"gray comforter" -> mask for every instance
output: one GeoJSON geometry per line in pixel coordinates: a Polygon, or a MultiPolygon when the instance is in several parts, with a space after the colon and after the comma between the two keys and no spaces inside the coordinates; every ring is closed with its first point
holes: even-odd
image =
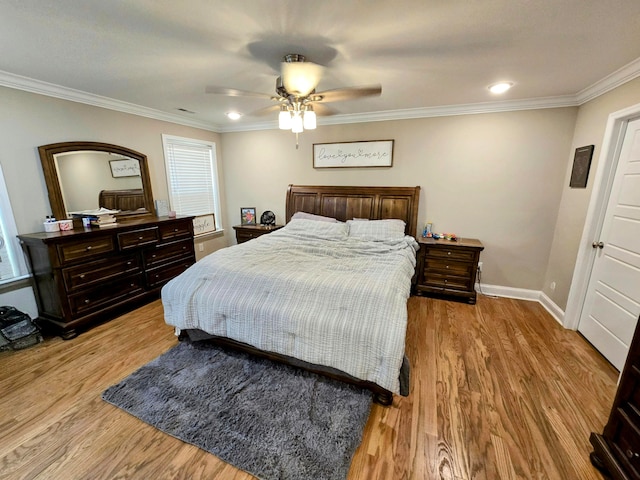
{"type": "Polygon", "coordinates": [[[399,373],[404,353],[407,313],[406,305],[415,265],[416,241],[410,236],[377,241],[349,237],[349,232],[314,221],[293,221],[282,229],[248,242],[220,250],[202,259],[162,289],[162,299],[167,323],[179,329],[198,329],[249,344],[260,349],[294,357],[315,364],[336,368],[360,379],[370,381],[394,393],[399,391],[399,373]]]}

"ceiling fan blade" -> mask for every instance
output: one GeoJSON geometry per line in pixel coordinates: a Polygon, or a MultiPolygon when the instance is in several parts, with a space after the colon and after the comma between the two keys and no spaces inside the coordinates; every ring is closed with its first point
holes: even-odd
{"type": "Polygon", "coordinates": [[[323,103],[349,100],[371,96],[379,96],[382,91],[381,85],[372,85],[370,86],[348,87],[318,92],[312,95],[311,96],[314,102],[323,102],[323,103]],[[314,100],[317,96],[322,98],[318,100],[314,100]]]}
{"type": "Polygon", "coordinates": [[[326,105],[318,103],[309,102],[313,107],[313,109],[318,116],[330,116],[339,113],[338,111],[326,105]]]}
{"type": "Polygon", "coordinates": [[[268,94],[241,90],[223,87],[211,86],[207,86],[204,91],[209,94],[216,94],[230,96],[234,97],[243,96],[263,98],[271,99],[275,97],[268,94]]]}
{"type": "Polygon", "coordinates": [[[316,88],[322,75],[323,67],[311,62],[282,62],[281,67],[281,74],[283,85],[288,93],[295,96],[307,96],[316,88]]]}
{"type": "Polygon", "coordinates": [[[280,110],[280,106],[281,105],[278,104],[274,105],[270,105],[251,112],[247,115],[250,116],[265,116],[279,111],[280,110]]]}

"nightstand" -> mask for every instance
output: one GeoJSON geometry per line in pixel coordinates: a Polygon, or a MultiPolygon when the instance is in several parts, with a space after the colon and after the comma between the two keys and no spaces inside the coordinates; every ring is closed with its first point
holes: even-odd
{"type": "Polygon", "coordinates": [[[476,304],[475,282],[480,252],[485,248],[478,239],[460,238],[456,241],[417,237],[420,248],[418,252],[415,294],[431,294],[455,297],[466,300],[470,304],[476,304]]]}
{"type": "Polygon", "coordinates": [[[283,227],[283,225],[275,225],[271,226],[267,225],[237,225],[233,227],[236,232],[236,239],[238,244],[242,243],[265,234],[270,233],[283,227]]]}

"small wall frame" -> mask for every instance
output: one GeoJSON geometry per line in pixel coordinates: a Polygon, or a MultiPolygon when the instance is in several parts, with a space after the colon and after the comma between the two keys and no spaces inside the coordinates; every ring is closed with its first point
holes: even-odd
{"type": "Polygon", "coordinates": [[[575,150],[574,160],[571,177],[569,186],[572,188],[586,188],[590,166],[594,150],[594,145],[587,145],[589,146],[580,147],[575,150]]]}

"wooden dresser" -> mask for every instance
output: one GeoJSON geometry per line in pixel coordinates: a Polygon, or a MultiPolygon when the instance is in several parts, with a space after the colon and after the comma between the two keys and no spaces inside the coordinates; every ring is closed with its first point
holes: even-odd
{"type": "Polygon", "coordinates": [[[238,244],[242,243],[265,234],[267,234],[283,227],[283,225],[237,225],[233,227],[236,232],[236,239],[238,244]]]}
{"type": "Polygon", "coordinates": [[[602,434],[592,433],[590,439],[592,445],[594,449],[590,457],[593,464],[615,480],[630,479],[640,479],[640,329],[637,325],[631,344],[608,421],[602,434]]]}
{"type": "Polygon", "coordinates": [[[420,294],[435,294],[449,296],[466,300],[470,304],[476,304],[475,283],[480,252],[485,248],[479,240],[460,238],[456,241],[417,237],[420,247],[417,260],[417,272],[415,286],[415,293],[420,294]]]}
{"type": "Polygon", "coordinates": [[[146,217],[119,222],[117,226],[80,229],[62,232],[19,235],[33,278],[33,285],[39,312],[38,320],[45,328],[50,327],[66,339],[73,338],[81,327],[109,319],[158,297],[160,288],[195,262],[192,217],[173,218],[161,217],[146,217]]]}

